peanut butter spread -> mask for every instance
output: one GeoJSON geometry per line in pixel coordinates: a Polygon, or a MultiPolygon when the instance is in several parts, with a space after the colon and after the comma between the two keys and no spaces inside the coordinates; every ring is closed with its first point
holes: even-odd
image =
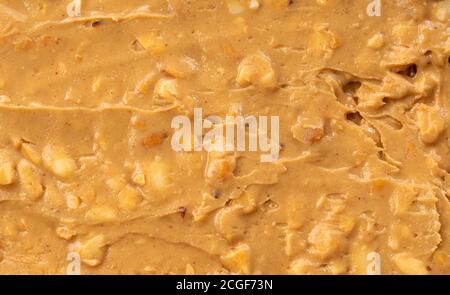
{"type": "Polygon", "coordinates": [[[256,274],[367,274],[373,271],[383,274],[450,274],[450,0],[239,0],[0,0],[0,273],[65,274],[73,267],[83,274],[202,274],[225,273],[256,274]],[[196,107],[206,116],[279,116],[279,158],[274,162],[261,162],[258,151],[175,151],[171,145],[173,117],[186,116],[192,121],[196,107]]]}

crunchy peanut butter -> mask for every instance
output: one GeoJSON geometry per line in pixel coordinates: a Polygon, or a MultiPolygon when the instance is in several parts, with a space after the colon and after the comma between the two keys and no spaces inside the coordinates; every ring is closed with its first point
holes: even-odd
{"type": "Polygon", "coordinates": [[[450,274],[450,60],[450,1],[382,1],[378,8],[369,0],[234,0],[224,1],[202,0],[82,0],[0,0],[0,273],[66,273],[72,258],[80,257],[82,274],[116,273],[120,274],[219,273],[264,274],[366,274],[373,270],[386,274],[450,274]],[[171,120],[180,114],[192,117],[194,108],[202,108],[204,115],[229,115],[280,116],[280,150],[278,162],[261,163],[257,152],[173,151],[171,120]]]}

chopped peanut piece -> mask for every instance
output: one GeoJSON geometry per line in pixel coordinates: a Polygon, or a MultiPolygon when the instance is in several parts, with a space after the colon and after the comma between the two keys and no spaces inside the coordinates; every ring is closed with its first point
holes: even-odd
{"type": "Polygon", "coordinates": [[[249,8],[253,10],[257,10],[260,6],[259,0],[250,0],[249,8]]]}
{"type": "Polygon", "coordinates": [[[116,193],[120,192],[125,185],[126,185],[126,181],[124,177],[120,176],[116,176],[109,178],[106,182],[106,184],[112,191],[116,193]]]}
{"type": "Polygon", "coordinates": [[[67,196],[66,194],[66,204],[69,209],[77,209],[79,208],[81,203],[81,199],[79,197],[72,194],[68,194],[67,196]]]}
{"type": "Polygon", "coordinates": [[[436,18],[437,19],[442,22],[448,22],[450,18],[450,0],[444,0],[436,3],[436,5],[433,11],[434,11],[434,15],[436,18]]]}
{"type": "Polygon", "coordinates": [[[374,271],[370,269],[371,264],[370,266],[371,261],[373,263],[372,259],[367,259],[370,258],[369,252],[370,254],[372,249],[369,249],[367,245],[358,243],[351,252],[350,258],[351,270],[352,273],[360,275],[364,275],[368,274],[368,269],[369,267],[369,271],[374,271]]]}
{"type": "Polygon", "coordinates": [[[221,261],[225,268],[234,273],[243,274],[251,274],[250,250],[249,246],[245,244],[241,244],[233,250],[227,254],[220,257],[221,261]]]}
{"type": "Polygon", "coordinates": [[[329,0],[316,0],[316,3],[321,6],[325,6],[329,4],[329,0]]]}
{"type": "Polygon", "coordinates": [[[194,275],[196,274],[195,271],[194,267],[190,264],[188,264],[187,263],[186,268],[185,274],[188,275],[194,275]]]}
{"type": "Polygon", "coordinates": [[[51,146],[44,147],[43,156],[43,162],[47,169],[48,169],[54,174],[58,177],[63,179],[68,178],[74,175],[77,169],[77,166],[75,160],[68,156],[63,150],[55,148],[51,146]]]}
{"type": "Polygon", "coordinates": [[[63,226],[58,226],[56,229],[56,233],[58,236],[59,237],[67,241],[71,239],[76,235],[76,231],[65,225],[61,225],[63,226]]]}
{"type": "Polygon", "coordinates": [[[381,49],[384,45],[384,38],[383,34],[379,33],[377,33],[369,39],[368,44],[367,44],[369,48],[374,49],[381,49]]]}
{"type": "Polygon", "coordinates": [[[155,73],[152,71],[145,75],[144,78],[137,83],[136,91],[140,94],[145,94],[149,93],[153,86],[156,81],[155,77],[156,77],[155,73]]]}
{"type": "Polygon", "coordinates": [[[339,230],[332,226],[328,224],[322,223],[318,223],[310,233],[308,237],[308,241],[311,245],[311,253],[321,259],[326,259],[333,255],[340,253],[344,249],[345,241],[345,237],[343,233],[339,230]]]}
{"type": "Polygon", "coordinates": [[[333,34],[330,40],[329,45],[331,49],[336,49],[341,47],[342,46],[342,42],[341,41],[338,37],[333,34]]]}
{"type": "Polygon", "coordinates": [[[136,190],[136,189],[129,185],[126,185],[118,195],[119,203],[120,207],[121,207],[127,210],[131,210],[138,206],[138,204],[142,201],[142,197],[139,191],[136,190]]]}
{"type": "Polygon", "coordinates": [[[100,222],[98,223],[112,221],[116,218],[118,214],[116,209],[111,207],[107,205],[96,205],[89,209],[86,213],[86,219],[92,222],[100,222]]]}
{"type": "Polygon", "coordinates": [[[151,33],[146,35],[138,37],[137,39],[138,41],[146,51],[155,56],[161,55],[165,50],[166,49],[166,45],[162,38],[155,33],[151,33]]]}
{"type": "Polygon", "coordinates": [[[416,36],[413,31],[417,28],[416,27],[410,23],[401,23],[394,25],[392,28],[392,34],[394,37],[395,42],[401,45],[405,45],[410,44],[415,40],[416,36]]]}
{"type": "Polygon", "coordinates": [[[341,216],[338,221],[337,224],[338,227],[340,231],[341,231],[345,234],[349,234],[353,230],[355,226],[355,219],[349,216],[341,216]]]}
{"type": "Polygon", "coordinates": [[[16,173],[15,168],[13,163],[9,162],[4,162],[6,163],[0,163],[0,185],[9,185],[14,183],[16,178],[16,173]]]}
{"type": "Polygon", "coordinates": [[[138,185],[145,185],[146,182],[145,175],[140,166],[138,165],[133,173],[132,178],[133,182],[138,185]]]}
{"type": "Polygon", "coordinates": [[[236,159],[234,155],[229,156],[214,153],[210,153],[207,164],[206,173],[207,178],[214,181],[218,181],[222,182],[231,177],[235,168],[236,164],[236,159]]]}
{"type": "Polygon", "coordinates": [[[45,187],[45,190],[43,198],[45,201],[46,206],[47,206],[52,209],[56,210],[60,210],[64,208],[64,206],[67,207],[67,204],[64,196],[61,192],[55,185],[51,184],[50,184],[45,187]]]}
{"type": "Polygon", "coordinates": [[[242,211],[240,207],[233,206],[227,207],[221,209],[217,214],[215,218],[215,226],[218,232],[227,240],[231,242],[235,242],[242,237],[244,233],[243,229],[239,226],[240,216],[242,215],[242,211]]]}
{"type": "Polygon", "coordinates": [[[292,126],[291,130],[293,135],[293,138],[302,142],[309,144],[313,144],[317,143],[322,140],[322,139],[325,135],[325,133],[324,128],[320,127],[315,127],[301,126],[303,125],[299,123],[292,126]]]}
{"type": "Polygon", "coordinates": [[[395,215],[399,215],[407,212],[410,206],[414,200],[417,193],[416,193],[410,189],[406,188],[398,190],[391,196],[390,201],[391,210],[395,215]]]}
{"type": "Polygon", "coordinates": [[[396,265],[403,274],[414,275],[423,275],[428,274],[428,272],[425,263],[422,261],[413,257],[406,253],[402,253],[400,254],[396,254],[393,258],[393,260],[396,265]]]}
{"type": "Polygon", "coordinates": [[[183,78],[188,76],[196,71],[198,66],[196,61],[193,59],[189,57],[185,57],[183,58],[178,58],[167,61],[163,68],[164,72],[165,72],[169,75],[175,78],[183,78]]]}
{"type": "Polygon", "coordinates": [[[66,178],[72,176],[75,172],[77,168],[76,164],[74,160],[70,158],[59,158],[54,160],[51,168],[54,174],[62,178],[66,178]]]}
{"type": "Polygon", "coordinates": [[[178,89],[177,80],[175,79],[162,78],[156,83],[154,92],[160,97],[168,101],[171,101],[177,98],[178,93],[178,89]]]}
{"type": "Polygon", "coordinates": [[[243,59],[238,68],[238,72],[236,80],[240,86],[245,87],[251,85],[259,86],[265,89],[275,89],[278,87],[277,78],[276,74],[272,66],[272,63],[269,57],[262,52],[259,51],[254,54],[250,55],[243,59]]]}
{"type": "Polygon", "coordinates": [[[299,203],[298,200],[299,195],[292,194],[287,197],[287,201],[286,203],[289,208],[290,208],[289,213],[288,211],[286,215],[288,227],[290,230],[294,229],[296,230],[301,228],[305,223],[306,222],[305,217],[304,211],[305,209],[304,204],[299,203]]]}
{"type": "Polygon", "coordinates": [[[388,244],[390,248],[394,250],[398,250],[400,249],[402,245],[402,241],[404,241],[412,237],[413,235],[412,231],[408,226],[400,224],[394,224],[392,227],[391,231],[391,235],[389,237],[388,244]]]}
{"type": "Polygon", "coordinates": [[[287,230],[285,240],[285,252],[287,256],[294,256],[296,255],[306,248],[306,243],[300,233],[294,230],[287,230]]]}
{"type": "Polygon", "coordinates": [[[83,262],[90,266],[96,266],[102,263],[104,256],[105,252],[107,243],[105,236],[102,234],[93,237],[86,241],[82,242],[77,250],[83,262]]]}
{"type": "Polygon", "coordinates": [[[20,181],[27,198],[34,200],[38,199],[43,195],[44,191],[43,187],[41,183],[41,179],[40,176],[34,167],[30,163],[25,160],[23,160],[18,163],[17,169],[20,181]]]}
{"type": "Polygon", "coordinates": [[[348,270],[348,266],[347,262],[342,259],[332,260],[328,265],[328,268],[332,274],[337,275],[343,274],[347,272],[348,270]]]}
{"type": "Polygon", "coordinates": [[[100,76],[96,77],[92,85],[92,91],[95,92],[99,92],[102,88],[103,85],[105,81],[106,80],[102,77],[104,76],[100,76]]]}
{"type": "Polygon", "coordinates": [[[163,190],[167,189],[170,184],[170,169],[168,165],[160,161],[155,161],[144,167],[145,177],[149,185],[153,188],[159,190],[163,190]]]}
{"type": "Polygon", "coordinates": [[[435,143],[445,128],[445,122],[444,120],[436,108],[427,106],[423,104],[419,104],[416,109],[417,124],[419,129],[419,133],[421,138],[424,143],[429,144],[435,143]]]}
{"type": "Polygon", "coordinates": [[[0,95],[0,103],[7,103],[11,102],[11,98],[9,96],[5,95],[0,95]]]}
{"type": "Polygon", "coordinates": [[[321,56],[328,57],[332,51],[332,49],[336,49],[341,47],[342,43],[338,37],[325,26],[319,25],[314,30],[310,35],[308,39],[308,43],[310,50],[311,48],[313,56],[321,56]]]}
{"type": "Polygon", "coordinates": [[[289,272],[292,274],[302,275],[307,274],[308,274],[311,269],[313,265],[309,260],[305,259],[297,259],[292,262],[289,268],[289,272]]]}
{"type": "Polygon", "coordinates": [[[305,141],[309,142],[310,143],[315,143],[321,140],[324,136],[324,129],[322,128],[305,128],[305,138],[304,136],[305,141]]]}
{"type": "Polygon", "coordinates": [[[145,137],[142,142],[143,146],[147,148],[152,148],[161,144],[167,136],[167,134],[163,132],[155,132],[157,133],[153,133],[145,137]]]}

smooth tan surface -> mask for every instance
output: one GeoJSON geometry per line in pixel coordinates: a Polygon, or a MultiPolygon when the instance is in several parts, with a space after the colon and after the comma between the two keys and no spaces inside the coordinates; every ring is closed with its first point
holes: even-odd
{"type": "Polygon", "coordinates": [[[75,251],[82,259],[81,274],[117,273],[122,274],[188,273],[301,274],[366,274],[371,251],[380,254],[383,274],[450,274],[450,134],[449,123],[450,101],[450,1],[383,1],[381,17],[368,17],[366,7],[372,1],[304,0],[219,1],[205,0],[82,0],[81,16],[69,17],[65,9],[69,1],[31,0],[0,0],[0,273],[66,273],[68,252],[75,251]],[[260,163],[256,153],[173,152],[170,143],[172,117],[191,114],[194,107],[202,108],[205,115],[231,114],[280,116],[281,159],[275,163],[260,163]]]}

